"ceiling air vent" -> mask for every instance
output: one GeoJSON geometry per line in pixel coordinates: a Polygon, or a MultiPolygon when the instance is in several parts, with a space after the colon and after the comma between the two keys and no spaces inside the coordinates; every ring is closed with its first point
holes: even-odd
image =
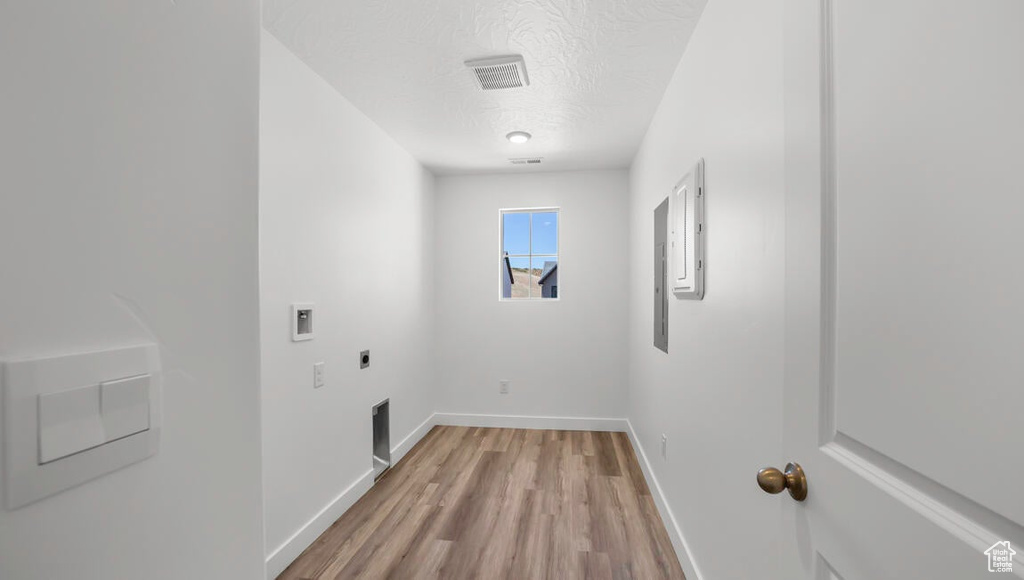
{"type": "Polygon", "coordinates": [[[510,158],[509,161],[513,164],[518,164],[516,165],[525,164],[540,164],[543,158],[510,158]]]}
{"type": "Polygon", "coordinates": [[[516,88],[528,86],[529,82],[524,60],[521,55],[506,56],[485,58],[466,61],[465,65],[473,71],[481,89],[486,90],[492,90],[516,88]]]}

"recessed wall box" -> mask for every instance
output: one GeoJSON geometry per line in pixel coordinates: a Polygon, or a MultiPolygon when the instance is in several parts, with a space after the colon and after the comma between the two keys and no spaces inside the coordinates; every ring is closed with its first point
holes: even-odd
{"type": "Polygon", "coordinates": [[[302,341],[314,339],[314,305],[311,303],[297,303],[292,305],[291,310],[291,319],[292,341],[302,341]]]}
{"type": "Polygon", "coordinates": [[[705,220],[705,199],[704,160],[700,159],[687,175],[682,178],[673,189],[670,197],[671,273],[671,289],[677,298],[701,300],[704,296],[706,227],[705,220]]]}
{"type": "Polygon", "coordinates": [[[146,458],[157,453],[160,434],[160,408],[162,375],[158,348],[154,344],[79,354],[5,362],[2,369],[4,422],[5,502],[8,509],[18,508],[146,458]]]}
{"type": "Polygon", "coordinates": [[[375,482],[391,467],[390,433],[389,426],[389,400],[387,399],[372,407],[372,419],[373,447],[372,456],[374,480],[375,482]]]}

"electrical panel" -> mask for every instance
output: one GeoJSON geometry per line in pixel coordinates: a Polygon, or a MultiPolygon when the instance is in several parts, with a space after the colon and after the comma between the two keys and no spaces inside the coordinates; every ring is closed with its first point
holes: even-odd
{"type": "Polygon", "coordinates": [[[703,300],[706,265],[705,251],[706,241],[704,160],[700,159],[696,164],[675,186],[670,197],[670,235],[671,285],[673,294],[678,298],[703,300]]]}
{"type": "Polygon", "coordinates": [[[668,349],[668,238],[669,206],[669,199],[667,198],[654,210],[654,317],[653,322],[654,346],[667,353],[668,349]]]}

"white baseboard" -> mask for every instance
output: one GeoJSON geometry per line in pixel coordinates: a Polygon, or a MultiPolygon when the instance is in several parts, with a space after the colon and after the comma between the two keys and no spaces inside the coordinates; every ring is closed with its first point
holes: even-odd
{"type": "Polygon", "coordinates": [[[276,579],[284,570],[334,522],[371,488],[373,483],[373,470],[370,469],[351,484],[301,528],[267,557],[265,566],[266,570],[266,579],[271,580],[276,579]]]}
{"type": "Polygon", "coordinates": [[[399,443],[393,445],[391,453],[391,460],[392,466],[396,464],[437,424],[436,419],[436,414],[432,414],[399,443]]]}
{"type": "MultiPolygon", "coordinates": [[[[293,535],[266,558],[265,567],[267,580],[273,580],[327,529],[373,486],[373,470],[370,469],[351,484],[293,535]]],[[[393,465],[397,464],[408,452],[436,423],[432,414],[399,443],[393,446],[391,459],[393,465]]]]}
{"type": "Polygon", "coordinates": [[[638,458],[643,473],[652,492],[653,498],[670,537],[672,543],[685,575],[688,580],[701,580],[701,575],[692,556],[692,552],[689,547],[675,517],[653,472],[652,468],[631,424],[627,418],[626,423],[628,436],[638,458]]]}
{"type": "Polygon", "coordinates": [[[627,430],[627,419],[615,418],[566,417],[534,416],[440,413],[435,413],[434,420],[437,425],[531,429],[575,430],[602,431],[614,431],[623,432],[627,430]]]}

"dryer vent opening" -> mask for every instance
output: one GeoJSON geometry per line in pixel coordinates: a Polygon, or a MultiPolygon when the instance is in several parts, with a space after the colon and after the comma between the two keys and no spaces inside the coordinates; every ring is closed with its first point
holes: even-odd
{"type": "Polygon", "coordinates": [[[389,411],[389,400],[385,400],[372,408],[372,423],[373,441],[372,456],[374,480],[378,480],[391,466],[389,411]]]}

